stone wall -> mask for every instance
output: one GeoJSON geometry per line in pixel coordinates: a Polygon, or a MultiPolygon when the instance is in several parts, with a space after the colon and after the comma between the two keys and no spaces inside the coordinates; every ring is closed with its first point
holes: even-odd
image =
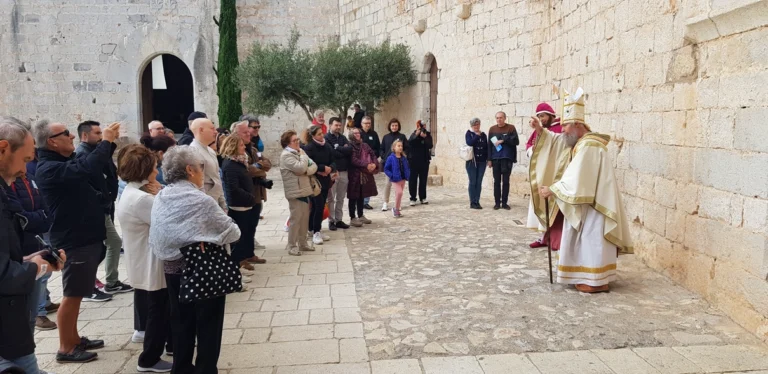
{"type": "MultiPolygon", "coordinates": [[[[768,267],[766,225],[768,217],[768,148],[761,125],[768,113],[768,0],[676,0],[452,1],[416,0],[365,1],[339,0],[341,41],[360,39],[372,43],[387,38],[410,45],[416,69],[420,72],[419,83],[397,98],[386,103],[376,119],[380,132],[389,117],[399,117],[411,132],[416,119],[429,119],[429,60],[436,57],[439,69],[437,169],[447,183],[466,184],[463,162],[455,156],[470,118],[481,117],[484,130],[493,124],[494,112],[504,110],[517,128],[523,144],[531,132],[526,122],[539,101],[556,102],[550,86],[553,82],[571,90],[581,85],[587,93],[587,120],[594,130],[612,135],[610,147],[639,256],[653,268],[701,294],[761,338],[768,339],[768,267]],[[467,5],[472,15],[465,20],[456,16],[467,5]],[[423,20],[427,26],[423,33],[416,32],[414,26],[423,20]]],[[[530,193],[527,184],[527,159],[521,145],[514,179],[518,195],[530,193]]]]}
{"type": "MultiPolygon", "coordinates": [[[[55,4],[46,0],[13,0],[0,2],[0,93],[0,113],[7,113],[29,121],[44,117],[67,123],[72,131],[81,120],[94,119],[104,122],[120,121],[127,136],[135,138],[146,124],[141,124],[139,78],[145,66],[158,54],[170,53],[180,58],[193,73],[195,110],[204,111],[215,120],[218,102],[216,95],[216,81],[212,70],[217,60],[218,30],[212,18],[218,15],[219,0],[73,0],[55,4]]],[[[240,57],[244,57],[254,41],[287,41],[291,28],[295,26],[302,34],[301,45],[311,48],[323,40],[336,37],[338,30],[336,24],[337,2],[331,0],[313,1],[309,7],[300,1],[254,0],[238,0],[240,57]]],[[[282,110],[274,116],[263,120],[263,137],[273,153],[276,148],[278,136],[286,128],[301,127],[308,122],[302,112],[282,110]]]]}

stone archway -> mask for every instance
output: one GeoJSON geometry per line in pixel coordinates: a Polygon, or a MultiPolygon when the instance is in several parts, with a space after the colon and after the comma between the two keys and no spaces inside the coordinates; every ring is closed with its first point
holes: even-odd
{"type": "Polygon", "coordinates": [[[140,109],[140,127],[142,133],[147,130],[148,123],[153,120],[159,120],[168,128],[172,130],[177,134],[181,134],[187,127],[187,116],[194,111],[194,81],[190,70],[182,60],[171,54],[159,54],[148,60],[139,75],[140,109]],[[153,74],[163,73],[163,79],[153,81],[153,74]],[[156,85],[164,80],[165,89],[156,85]],[[153,67],[153,59],[156,65],[161,63],[162,69],[158,66],[153,67]]]}

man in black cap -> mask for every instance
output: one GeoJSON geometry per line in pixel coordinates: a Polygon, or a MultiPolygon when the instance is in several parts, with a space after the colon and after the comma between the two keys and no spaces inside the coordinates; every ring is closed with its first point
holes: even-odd
{"type": "Polygon", "coordinates": [[[202,112],[196,111],[191,113],[188,117],[188,126],[185,130],[177,143],[179,145],[190,145],[194,139],[194,135],[189,127],[195,119],[204,118],[208,118],[206,114],[202,112]]]}

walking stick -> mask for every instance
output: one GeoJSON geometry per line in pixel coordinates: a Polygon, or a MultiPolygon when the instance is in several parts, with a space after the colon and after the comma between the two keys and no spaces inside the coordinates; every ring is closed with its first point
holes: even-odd
{"type": "Polygon", "coordinates": [[[549,269],[549,276],[550,284],[553,284],[552,256],[551,242],[549,220],[549,200],[547,197],[545,200],[545,206],[546,228],[545,235],[547,238],[548,257],[549,269]]]}

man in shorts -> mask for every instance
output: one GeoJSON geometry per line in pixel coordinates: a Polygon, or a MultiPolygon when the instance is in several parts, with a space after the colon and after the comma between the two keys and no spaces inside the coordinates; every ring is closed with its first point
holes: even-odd
{"type": "Polygon", "coordinates": [[[50,211],[52,219],[50,238],[53,247],[64,249],[67,254],[67,260],[62,270],[63,296],[57,317],[60,346],[55,360],[62,363],[81,363],[96,360],[97,354],[88,350],[104,347],[104,341],[78,336],[77,321],[82,298],[92,294],[97,268],[105,251],[103,242],[106,237],[103,200],[101,193],[88,184],[93,175],[99,175],[110,160],[112,144],[118,136],[120,124],[114,123],[103,130],[103,139],[87,157],[74,158],[74,137],[65,124],[41,120],[33,128],[39,161],[36,174],[39,190],[50,211]]]}

